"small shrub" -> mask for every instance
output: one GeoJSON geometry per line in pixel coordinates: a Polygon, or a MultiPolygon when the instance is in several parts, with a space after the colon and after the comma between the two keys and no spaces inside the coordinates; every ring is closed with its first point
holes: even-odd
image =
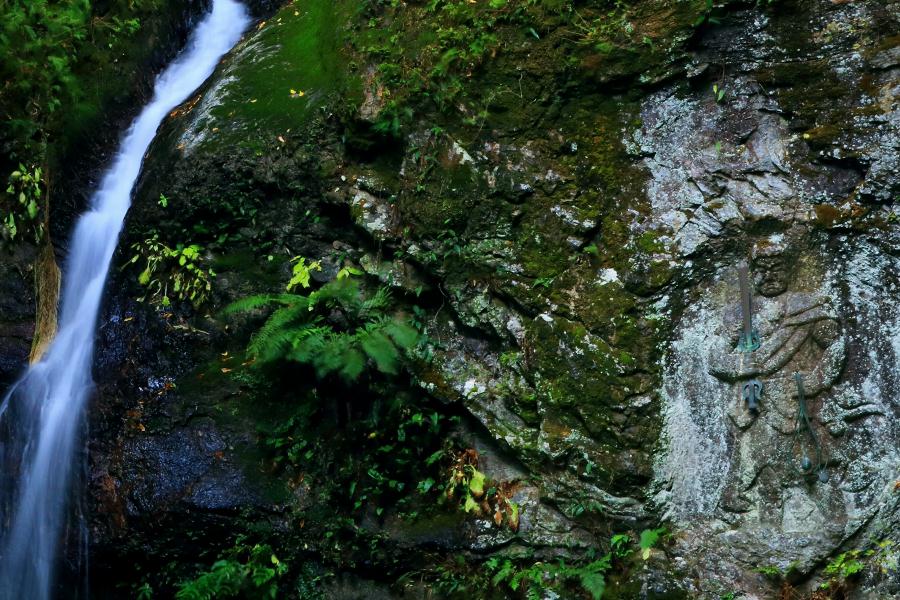
{"type": "Polygon", "coordinates": [[[43,236],[43,225],[40,216],[40,209],[42,198],[42,169],[38,167],[27,168],[20,163],[18,169],[10,174],[8,186],[6,192],[10,197],[2,217],[3,235],[7,240],[12,241],[29,231],[37,244],[43,236]]]}
{"type": "Polygon", "coordinates": [[[137,278],[144,291],[139,300],[163,307],[169,307],[173,299],[191,302],[196,308],[208,301],[212,288],[212,281],[216,273],[206,265],[202,255],[203,249],[195,244],[187,245],[179,244],[173,249],[160,241],[157,233],[143,241],[132,245],[131,249],[136,252],[127,265],[137,265],[143,268],[137,278]]]}

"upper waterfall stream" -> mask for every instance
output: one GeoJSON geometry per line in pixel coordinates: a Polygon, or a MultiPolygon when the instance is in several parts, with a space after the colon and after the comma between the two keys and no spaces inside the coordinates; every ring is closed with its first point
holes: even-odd
{"type": "Polygon", "coordinates": [[[211,12],[203,18],[192,34],[183,53],[157,77],[153,98],[128,130],[113,161],[90,202],[89,210],[80,218],[74,230],[64,277],[59,332],[42,361],[32,366],[12,388],[0,407],[0,419],[7,434],[0,447],[0,464],[4,470],[2,528],[0,564],[0,599],[44,600],[54,596],[54,575],[59,563],[73,475],[77,467],[85,405],[91,394],[95,330],[106,277],[144,156],[165,116],[199,87],[213,72],[220,58],[236,44],[251,20],[244,6],[234,0],[213,0],[211,12]]]}

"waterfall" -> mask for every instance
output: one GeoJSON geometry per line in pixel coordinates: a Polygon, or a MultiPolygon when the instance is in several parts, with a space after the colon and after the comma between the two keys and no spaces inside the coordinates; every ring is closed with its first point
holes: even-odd
{"type": "Polygon", "coordinates": [[[42,360],[31,368],[12,388],[0,406],[0,419],[7,434],[0,449],[0,465],[4,469],[2,493],[9,505],[0,522],[3,538],[0,542],[0,600],[45,600],[53,596],[55,571],[61,558],[73,478],[81,451],[85,405],[93,386],[91,372],[96,324],[106,277],[144,156],[166,114],[181,103],[211,75],[220,58],[236,44],[250,20],[244,6],[234,0],[213,0],[211,12],[198,24],[182,54],[157,77],[153,98],[129,128],[113,161],[91,199],[88,211],[80,217],[74,230],[65,272],[58,334],[42,360]]]}

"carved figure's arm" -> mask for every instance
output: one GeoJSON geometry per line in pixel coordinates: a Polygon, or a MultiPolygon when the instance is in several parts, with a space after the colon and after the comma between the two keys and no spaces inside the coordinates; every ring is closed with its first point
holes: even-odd
{"type": "Polygon", "coordinates": [[[847,354],[847,343],[838,321],[834,319],[826,319],[816,324],[811,333],[813,341],[820,347],[825,349],[821,359],[812,372],[804,376],[804,385],[807,395],[813,397],[831,388],[834,383],[840,378],[846,364],[847,354]]]}
{"type": "Polygon", "coordinates": [[[761,372],[766,376],[770,376],[784,368],[797,353],[810,334],[807,327],[783,327],[773,337],[758,350],[762,357],[761,364],[761,372]]]}

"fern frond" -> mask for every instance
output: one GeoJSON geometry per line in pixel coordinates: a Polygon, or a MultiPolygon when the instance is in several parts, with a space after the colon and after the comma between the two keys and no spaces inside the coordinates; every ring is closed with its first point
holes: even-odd
{"type": "Polygon", "coordinates": [[[275,304],[288,305],[292,304],[305,297],[289,294],[267,294],[251,296],[238,300],[228,305],[222,310],[222,314],[227,315],[239,312],[244,312],[268,306],[275,304]]]}
{"type": "Polygon", "coordinates": [[[362,302],[358,311],[359,317],[364,319],[375,313],[383,312],[386,308],[390,306],[391,300],[391,295],[390,290],[386,287],[380,287],[372,297],[362,302]]]}
{"type": "Polygon", "coordinates": [[[228,314],[270,306],[278,306],[254,336],[248,348],[249,352],[262,362],[284,359],[312,366],[320,379],[335,374],[348,382],[359,378],[370,360],[378,371],[387,374],[397,374],[405,352],[418,344],[419,332],[397,318],[392,318],[384,314],[392,303],[390,289],[381,286],[369,299],[365,297],[358,281],[347,277],[330,282],[305,296],[290,294],[280,294],[253,296],[229,305],[224,312],[228,314]],[[336,331],[332,326],[323,324],[326,309],[339,309],[350,322],[360,324],[354,330],[336,331]]]}
{"type": "Polygon", "coordinates": [[[325,347],[327,338],[333,333],[328,326],[313,326],[298,332],[292,341],[292,348],[288,356],[292,360],[305,364],[313,364],[316,356],[325,347]]]}
{"type": "Polygon", "coordinates": [[[413,327],[398,319],[394,319],[385,325],[385,332],[393,339],[397,346],[405,350],[410,350],[418,344],[420,336],[419,332],[413,327]]]}
{"type": "Polygon", "coordinates": [[[339,306],[352,313],[356,313],[361,300],[359,286],[358,282],[350,279],[343,279],[330,282],[315,292],[309,295],[318,303],[323,303],[330,307],[339,306]]]}
{"type": "Polygon", "coordinates": [[[258,333],[252,340],[248,348],[248,353],[262,363],[272,362],[281,358],[287,354],[294,338],[294,332],[288,329],[281,329],[269,332],[262,338],[258,333]]]}
{"type": "Polygon", "coordinates": [[[383,332],[385,324],[380,324],[370,330],[367,328],[361,331],[359,335],[359,341],[360,345],[368,357],[373,360],[379,371],[389,374],[397,374],[397,366],[400,356],[398,351],[392,340],[383,332]]]}
{"type": "Polygon", "coordinates": [[[297,337],[301,335],[304,329],[313,327],[320,322],[321,317],[312,317],[303,305],[298,304],[279,309],[274,312],[253,337],[248,348],[249,353],[265,362],[276,360],[285,356],[297,337]]]}
{"type": "Polygon", "coordinates": [[[342,358],[343,364],[338,374],[346,381],[356,381],[365,369],[366,359],[362,352],[355,348],[350,347],[345,351],[342,358]]]}
{"type": "Polygon", "coordinates": [[[322,341],[324,342],[316,354],[313,358],[312,363],[316,370],[318,377],[323,378],[333,373],[340,371],[344,365],[344,356],[349,352],[353,350],[353,341],[352,336],[339,333],[331,333],[322,341]]]}

